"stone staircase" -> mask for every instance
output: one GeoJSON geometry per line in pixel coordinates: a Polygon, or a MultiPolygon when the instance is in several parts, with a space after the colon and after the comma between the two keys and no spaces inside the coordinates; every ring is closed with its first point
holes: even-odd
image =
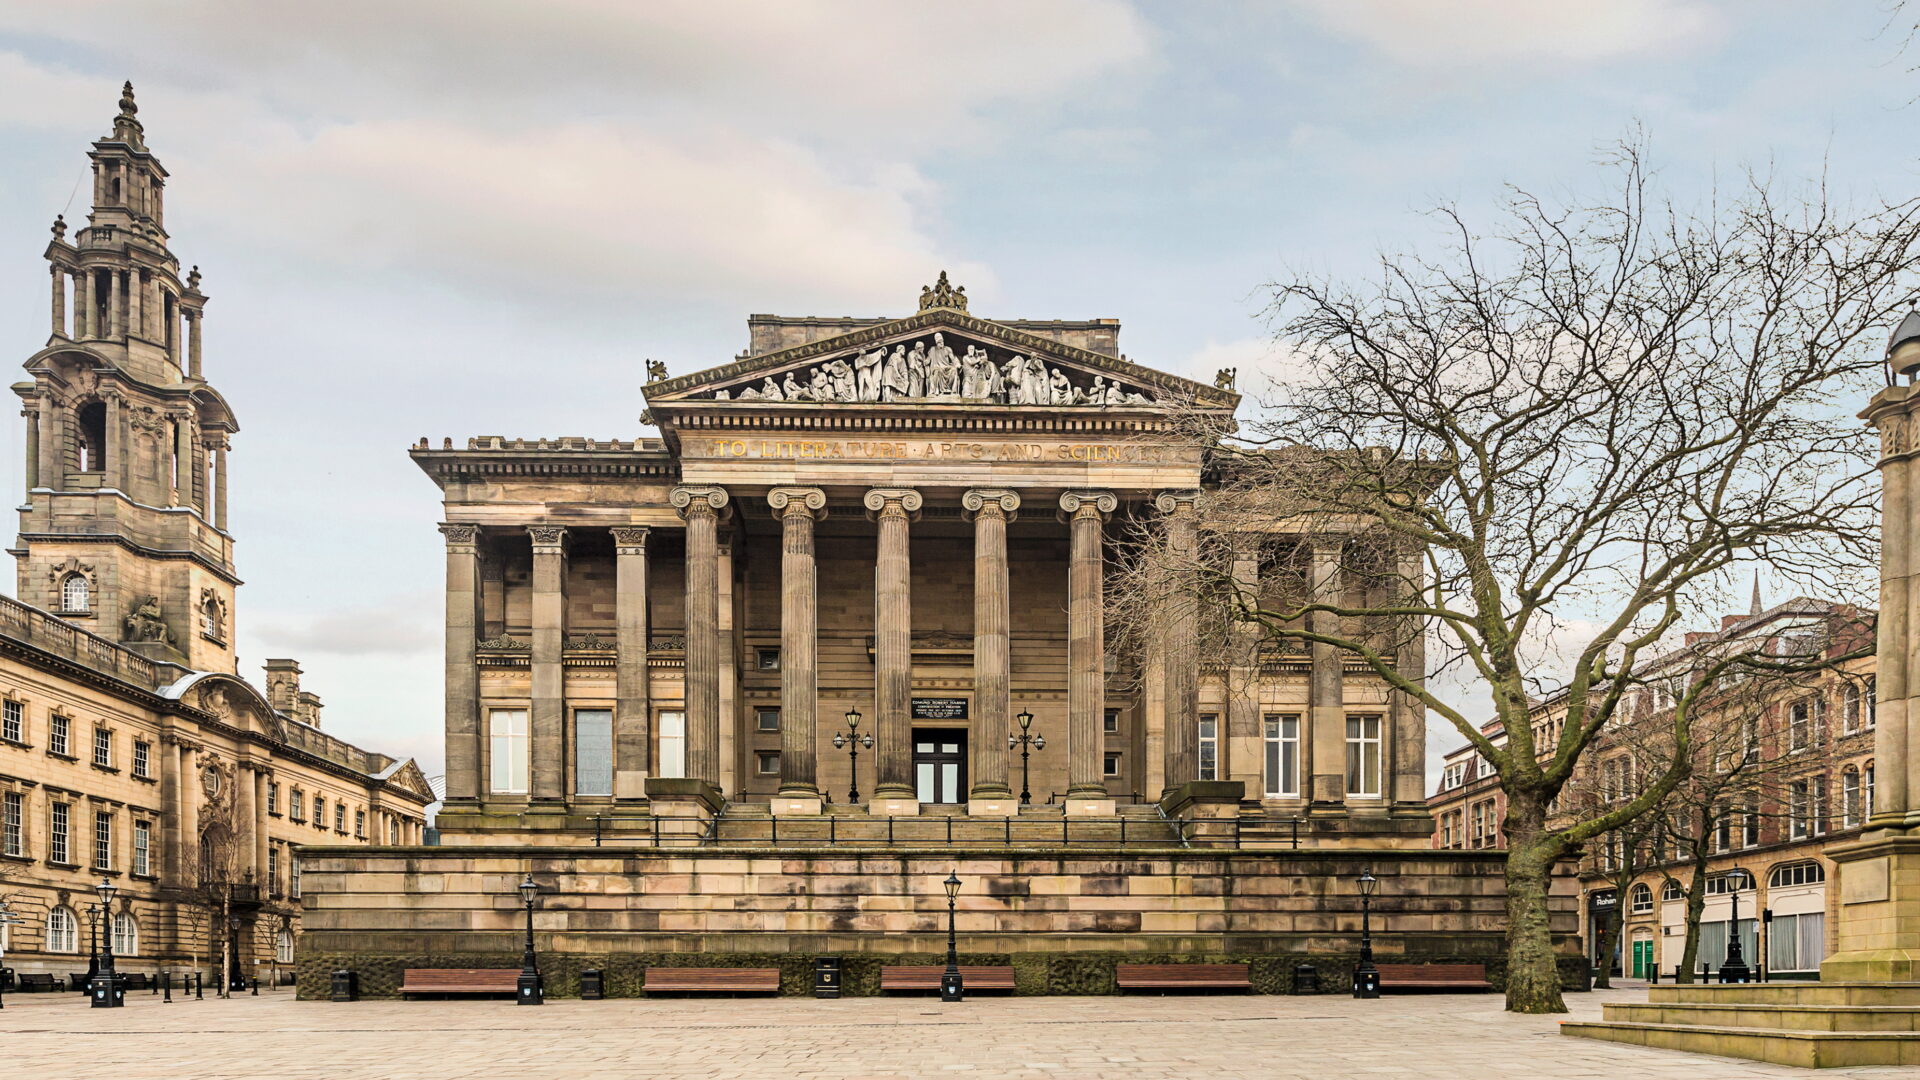
{"type": "Polygon", "coordinates": [[[1088,848],[1125,846],[1178,847],[1178,838],[1152,805],[1120,807],[1114,817],[1068,818],[1060,806],[1023,807],[1015,818],[971,817],[963,807],[923,806],[918,816],[873,816],[860,807],[830,806],[822,816],[774,817],[765,804],[730,804],[720,822],[713,842],[723,846],[772,847],[865,846],[994,848],[1003,846],[1088,848]]]}
{"type": "Polygon", "coordinates": [[[1920,983],[1777,982],[1764,984],[1675,984],[1649,987],[1645,1003],[1611,1003],[1603,1006],[1604,1020],[1562,1022],[1561,1034],[1805,1067],[1920,1065],[1920,983]]]}

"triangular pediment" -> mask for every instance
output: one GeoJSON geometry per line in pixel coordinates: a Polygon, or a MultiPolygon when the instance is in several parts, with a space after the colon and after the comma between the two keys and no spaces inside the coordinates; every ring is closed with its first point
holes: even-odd
{"type": "Polygon", "coordinates": [[[1158,409],[1176,403],[1231,411],[1239,395],[949,308],[933,308],[902,319],[887,321],[683,376],[649,383],[644,392],[655,414],[708,407],[733,409],[760,407],[831,409],[868,406],[948,406],[1023,409],[1158,409]]]}
{"type": "Polygon", "coordinates": [[[386,778],[388,784],[411,793],[427,802],[431,802],[437,799],[426,776],[413,759],[408,759],[386,778]]]}

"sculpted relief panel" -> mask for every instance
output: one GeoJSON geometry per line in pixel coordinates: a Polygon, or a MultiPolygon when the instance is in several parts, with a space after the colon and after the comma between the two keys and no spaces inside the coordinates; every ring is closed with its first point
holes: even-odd
{"type": "Polygon", "coordinates": [[[960,353],[938,331],[928,339],[862,352],[858,350],[807,368],[788,371],[778,382],[772,375],[736,391],[718,390],[712,395],[715,400],[848,403],[923,402],[979,402],[1014,405],[1117,407],[1152,405],[1154,400],[1110,377],[1096,375],[1088,382],[1077,382],[1062,367],[1049,367],[1041,358],[1012,353],[999,361],[983,346],[968,343],[960,353]]]}

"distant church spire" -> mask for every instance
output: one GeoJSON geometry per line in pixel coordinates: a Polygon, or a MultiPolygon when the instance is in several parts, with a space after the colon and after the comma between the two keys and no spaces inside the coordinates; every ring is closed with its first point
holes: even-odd
{"type": "Polygon", "coordinates": [[[1750,616],[1759,616],[1763,610],[1760,583],[1760,576],[1758,570],[1755,570],[1753,580],[1750,610],[1750,616]]]}

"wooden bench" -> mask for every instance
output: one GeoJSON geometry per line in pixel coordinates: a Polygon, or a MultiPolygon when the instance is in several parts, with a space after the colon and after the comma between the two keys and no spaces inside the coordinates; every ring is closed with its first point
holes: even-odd
{"type": "Polygon", "coordinates": [[[1122,989],[1251,989],[1248,964],[1118,964],[1116,968],[1116,985],[1122,989]]]}
{"type": "MultiPolygon", "coordinates": [[[[880,987],[882,991],[896,990],[907,991],[938,991],[945,966],[916,966],[886,966],[882,968],[880,987]]],[[[998,990],[1013,991],[1015,986],[1012,966],[960,965],[958,969],[961,975],[964,989],[969,992],[980,990],[998,990]]]]}
{"type": "Polygon", "coordinates": [[[50,992],[58,989],[58,984],[55,976],[50,973],[25,973],[18,977],[19,991],[24,992],[38,992],[45,991],[50,992]]]}
{"type": "Polygon", "coordinates": [[[650,967],[645,970],[643,990],[649,994],[657,992],[701,992],[778,993],[780,988],[780,971],[775,968],[698,968],[650,967]]]}
{"type": "Polygon", "coordinates": [[[1382,989],[1429,989],[1491,991],[1495,987],[1487,980],[1484,964],[1377,964],[1382,989]]]}
{"type": "Polygon", "coordinates": [[[137,972],[133,973],[121,973],[120,977],[123,981],[123,988],[128,991],[142,991],[149,990],[152,985],[148,973],[137,972]]]}
{"type": "Polygon", "coordinates": [[[518,969],[405,969],[399,992],[405,999],[417,994],[517,994],[517,981],[521,973],[518,969]]]}

